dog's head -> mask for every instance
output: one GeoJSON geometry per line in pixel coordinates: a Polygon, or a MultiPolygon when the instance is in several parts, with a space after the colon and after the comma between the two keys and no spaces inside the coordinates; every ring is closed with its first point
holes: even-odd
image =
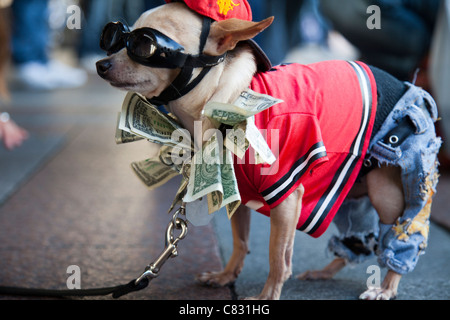
{"type": "Polygon", "coordinates": [[[176,79],[182,68],[181,64],[187,56],[196,57],[203,55],[201,61],[207,60],[214,61],[213,66],[222,63],[224,59],[218,59],[234,49],[239,41],[251,39],[266,28],[272,23],[273,18],[269,18],[259,23],[236,19],[232,19],[214,22],[210,26],[209,34],[204,45],[203,52],[199,52],[203,27],[203,17],[190,9],[183,3],[170,3],[145,12],[130,30],[119,23],[109,25],[109,29],[105,28],[102,38],[101,44],[108,53],[108,57],[96,63],[98,74],[113,86],[121,89],[140,93],[149,98],[157,97],[176,79]]]}

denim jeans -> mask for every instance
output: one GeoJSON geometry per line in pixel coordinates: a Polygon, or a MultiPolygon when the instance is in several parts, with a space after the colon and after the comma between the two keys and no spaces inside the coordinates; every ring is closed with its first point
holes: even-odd
{"type": "Polygon", "coordinates": [[[441,139],[436,136],[434,125],[438,118],[436,105],[432,97],[422,89],[407,83],[409,89],[398,102],[379,131],[372,140],[366,158],[377,160],[379,164],[400,167],[404,194],[405,208],[403,214],[394,225],[386,225],[379,223],[375,211],[367,197],[354,200],[350,199],[345,202],[337,214],[335,222],[341,234],[330,239],[329,248],[335,255],[345,258],[352,263],[359,263],[372,256],[374,252],[378,255],[378,260],[381,266],[386,267],[400,274],[406,274],[414,269],[418,261],[419,256],[424,253],[427,246],[430,213],[433,195],[435,194],[439,176],[437,155],[442,143],[441,139]],[[382,140],[405,116],[409,118],[414,125],[415,132],[405,139],[401,145],[394,148],[382,140]],[[373,239],[378,239],[375,246],[373,239]]]}
{"type": "Polygon", "coordinates": [[[13,16],[12,41],[12,53],[13,61],[18,64],[29,62],[37,62],[46,63],[48,60],[48,49],[50,38],[50,32],[48,22],[48,0],[14,0],[12,7],[13,16]]]}

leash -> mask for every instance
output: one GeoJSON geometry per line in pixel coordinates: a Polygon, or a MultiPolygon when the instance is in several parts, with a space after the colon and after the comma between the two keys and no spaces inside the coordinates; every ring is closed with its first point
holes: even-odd
{"type": "Polygon", "coordinates": [[[117,299],[129,293],[144,289],[149,285],[149,280],[142,281],[136,286],[136,279],[127,284],[110,287],[91,289],[55,290],[43,289],[14,287],[0,286],[0,295],[28,296],[53,297],[71,297],[94,296],[105,296],[111,294],[114,299],[117,299]]]}
{"type": "Polygon", "coordinates": [[[154,262],[148,265],[140,276],[126,284],[111,287],[88,289],[56,290],[0,286],[0,295],[29,296],[52,297],[72,297],[95,296],[104,296],[112,294],[113,299],[117,299],[127,294],[145,289],[149,284],[151,280],[157,277],[161,268],[167,260],[178,256],[177,246],[180,241],[184,239],[187,233],[188,229],[186,220],[180,217],[180,215],[185,216],[186,213],[185,204],[183,203],[179,210],[176,211],[167,227],[165,237],[165,249],[154,262]],[[174,236],[175,230],[179,231],[178,236],[174,236]]]}

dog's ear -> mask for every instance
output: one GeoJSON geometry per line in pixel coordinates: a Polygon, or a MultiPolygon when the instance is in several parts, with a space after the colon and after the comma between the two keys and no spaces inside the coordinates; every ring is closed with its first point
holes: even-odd
{"type": "Polygon", "coordinates": [[[204,53],[210,55],[217,56],[221,55],[230,50],[234,49],[239,41],[249,40],[257,35],[272,24],[274,17],[270,17],[260,22],[247,21],[234,18],[216,22],[211,25],[211,30],[205,48],[204,53]]]}

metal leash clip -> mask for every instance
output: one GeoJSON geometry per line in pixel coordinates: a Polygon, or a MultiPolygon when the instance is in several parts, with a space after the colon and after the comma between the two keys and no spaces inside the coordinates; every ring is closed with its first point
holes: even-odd
{"type": "Polygon", "coordinates": [[[160,270],[167,260],[178,256],[177,246],[179,242],[184,239],[187,234],[188,229],[187,225],[187,221],[179,217],[180,215],[185,216],[186,211],[184,202],[181,207],[175,213],[172,218],[166,230],[166,241],[166,246],[164,250],[156,260],[145,268],[145,271],[136,279],[135,283],[136,287],[142,280],[146,278],[150,281],[158,276],[160,270]],[[179,230],[180,232],[178,236],[174,236],[174,230],[179,230]]]}

